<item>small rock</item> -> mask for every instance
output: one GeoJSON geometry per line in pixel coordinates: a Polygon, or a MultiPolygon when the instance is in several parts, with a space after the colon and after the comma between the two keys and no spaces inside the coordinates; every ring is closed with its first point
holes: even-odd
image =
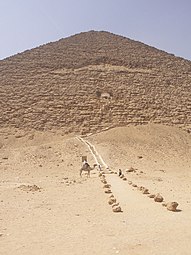
{"type": "Polygon", "coordinates": [[[24,191],[28,191],[26,192],[30,191],[34,192],[35,191],[39,191],[40,193],[41,189],[41,188],[36,185],[21,185],[17,188],[19,188],[24,191]]]}
{"type": "Polygon", "coordinates": [[[151,194],[147,196],[150,198],[154,198],[155,196],[155,194],[151,194]]]}
{"type": "Polygon", "coordinates": [[[129,168],[131,169],[127,169],[126,172],[135,172],[136,170],[132,167],[129,168]]]}
{"type": "Polygon", "coordinates": [[[20,134],[17,135],[15,135],[15,138],[22,138],[24,136],[20,134]]]}
{"type": "Polygon", "coordinates": [[[116,198],[110,198],[108,202],[109,205],[113,205],[112,204],[116,203],[116,198]]]}
{"type": "Polygon", "coordinates": [[[139,189],[138,190],[142,191],[142,190],[146,188],[142,186],[141,186],[137,188],[139,189]]]}
{"type": "Polygon", "coordinates": [[[125,177],[122,178],[124,179],[122,180],[127,181],[127,178],[125,177]]]}
{"type": "Polygon", "coordinates": [[[108,184],[106,184],[102,187],[105,188],[110,188],[112,186],[108,184]]]}
{"type": "Polygon", "coordinates": [[[172,211],[177,211],[177,209],[176,209],[178,205],[178,203],[176,202],[170,202],[166,204],[167,210],[172,211]]]}
{"type": "Polygon", "coordinates": [[[108,193],[112,193],[110,189],[106,190],[105,189],[105,193],[110,194],[108,193]]]}
{"type": "Polygon", "coordinates": [[[112,208],[120,206],[119,205],[119,203],[114,203],[113,205],[112,203],[112,208]]]}
{"type": "Polygon", "coordinates": [[[142,188],[142,193],[145,194],[149,194],[149,190],[146,188],[142,188]]]}
{"type": "Polygon", "coordinates": [[[112,211],[113,209],[113,212],[122,212],[121,207],[119,206],[115,206],[117,207],[113,207],[112,211]]]}
{"type": "Polygon", "coordinates": [[[154,200],[156,202],[163,202],[163,198],[159,193],[155,195],[154,200]]]}

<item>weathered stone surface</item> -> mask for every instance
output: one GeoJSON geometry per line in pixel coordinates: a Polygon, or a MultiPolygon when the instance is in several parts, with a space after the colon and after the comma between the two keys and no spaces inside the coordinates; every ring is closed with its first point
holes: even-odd
{"type": "Polygon", "coordinates": [[[62,129],[64,133],[77,132],[83,134],[99,131],[111,127],[132,124],[145,124],[149,122],[176,125],[186,125],[191,124],[190,104],[191,92],[191,62],[129,39],[109,33],[91,31],[86,33],[82,33],[62,40],[39,47],[0,61],[0,127],[11,127],[28,130],[32,129],[43,130],[62,129]],[[111,97],[100,96],[106,93],[111,97]]]}

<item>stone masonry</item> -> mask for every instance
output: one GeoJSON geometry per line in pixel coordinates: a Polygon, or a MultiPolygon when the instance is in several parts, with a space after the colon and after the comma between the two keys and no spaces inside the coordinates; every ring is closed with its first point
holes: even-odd
{"type": "Polygon", "coordinates": [[[65,133],[72,132],[82,133],[95,132],[107,128],[131,124],[145,124],[149,122],[186,127],[191,127],[191,62],[132,40],[105,32],[97,32],[91,31],[86,33],[82,33],[62,40],[39,47],[0,61],[0,127],[12,127],[22,129],[33,129],[40,130],[63,129],[65,133]]]}

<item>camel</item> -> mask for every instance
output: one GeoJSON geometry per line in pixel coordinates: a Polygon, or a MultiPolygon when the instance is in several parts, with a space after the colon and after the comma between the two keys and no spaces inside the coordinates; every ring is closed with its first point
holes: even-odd
{"type": "Polygon", "coordinates": [[[98,164],[94,164],[92,168],[89,164],[86,163],[85,165],[84,163],[80,170],[80,176],[82,176],[82,171],[86,171],[89,173],[87,174],[89,178],[90,176],[90,171],[94,169],[97,165],[98,164]]]}

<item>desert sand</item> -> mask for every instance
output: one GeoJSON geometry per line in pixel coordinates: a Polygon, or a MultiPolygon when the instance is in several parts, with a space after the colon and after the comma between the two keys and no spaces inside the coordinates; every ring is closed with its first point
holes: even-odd
{"type": "Polygon", "coordinates": [[[191,136],[180,128],[160,125],[145,125],[143,126],[131,126],[116,128],[82,137],[81,141],[77,135],[64,135],[60,132],[25,132],[21,133],[6,129],[0,131],[0,254],[7,255],[28,255],[41,254],[52,255],[69,254],[74,255],[99,254],[164,255],[190,255],[191,245],[191,200],[190,196],[191,180],[191,136]],[[81,178],[79,172],[82,163],[81,158],[85,154],[91,166],[96,162],[100,164],[112,192],[123,212],[112,212],[112,206],[108,204],[110,194],[105,193],[106,189],[101,181],[103,179],[98,168],[92,171],[89,179],[84,171],[81,178]],[[163,197],[165,203],[172,202],[178,202],[178,206],[175,212],[170,211],[159,202],[155,202],[153,198],[148,198],[150,194],[156,195],[158,193],[163,197]],[[120,168],[126,179],[120,178],[117,173],[120,168]],[[139,187],[145,187],[149,194],[143,194],[139,187]]]}

